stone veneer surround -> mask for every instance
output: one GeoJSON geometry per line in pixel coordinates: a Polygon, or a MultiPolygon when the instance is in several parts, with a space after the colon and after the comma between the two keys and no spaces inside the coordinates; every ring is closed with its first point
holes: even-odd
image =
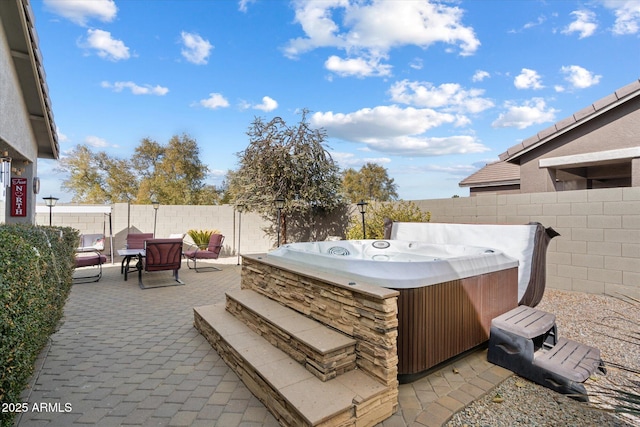
{"type": "Polygon", "coordinates": [[[243,255],[242,289],[250,289],[346,334],[356,340],[356,363],[358,368],[369,374],[386,386],[394,388],[397,395],[397,334],[398,321],[397,316],[397,291],[376,286],[361,284],[351,286],[340,283],[344,281],[325,274],[317,276],[312,273],[303,274],[289,270],[286,264],[273,260],[267,261],[264,255],[243,255]]]}

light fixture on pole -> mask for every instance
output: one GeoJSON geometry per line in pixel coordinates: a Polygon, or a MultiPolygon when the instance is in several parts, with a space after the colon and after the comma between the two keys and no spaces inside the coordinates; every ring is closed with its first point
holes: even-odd
{"type": "Polygon", "coordinates": [[[365,222],[365,218],[366,206],[369,204],[363,200],[362,200],[357,204],[360,214],[361,212],[362,218],[363,238],[364,239],[366,239],[365,222]]]}
{"type": "Polygon", "coordinates": [[[49,209],[49,226],[53,225],[52,224],[52,209],[56,204],[59,199],[50,195],[49,197],[44,197],[43,200],[45,201],[45,205],[50,208],[49,209]]]}
{"type": "Polygon", "coordinates": [[[157,218],[157,214],[160,203],[158,201],[154,200],[150,202],[151,203],[153,207],[155,212],[154,215],[154,223],[153,236],[155,239],[156,230],[157,218]]]}
{"type": "Polygon", "coordinates": [[[281,246],[280,245],[280,230],[281,216],[281,212],[284,207],[285,201],[283,198],[278,198],[274,200],[274,204],[277,210],[278,210],[277,225],[277,247],[281,246]]]}
{"type": "Polygon", "coordinates": [[[241,237],[241,222],[242,212],[245,206],[241,204],[237,204],[239,205],[236,205],[236,212],[237,210],[239,216],[238,223],[238,239],[237,260],[237,265],[240,265],[240,257],[241,237]]]}

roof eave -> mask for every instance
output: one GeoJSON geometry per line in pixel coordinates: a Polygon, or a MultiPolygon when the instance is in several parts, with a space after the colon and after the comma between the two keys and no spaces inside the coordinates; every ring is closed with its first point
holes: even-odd
{"type": "Polygon", "coordinates": [[[636,97],[640,96],[640,80],[624,87],[605,98],[574,114],[570,117],[561,121],[516,145],[499,155],[500,161],[507,161],[516,164],[520,157],[536,149],[542,145],[564,134],[573,130],[596,117],[600,116],[626,102],[636,97]],[[636,90],[627,90],[631,88],[636,90]],[[616,98],[614,101],[612,97],[616,98]]]}
{"type": "Polygon", "coordinates": [[[462,183],[464,182],[459,183],[459,187],[493,187],[509,185],[519,185],[521,180],[517,179],[519,180],[499,181],[490,182],[476,183],[462,183]]]}
{"type": "Polygon", "coordinates": [[[18,0],[10,0],[4,5],[11,12],[3,16],[3,25],[7,28],[11,25],[20,36],[8,39],[9,47],[16,71],[35,140],[37,144],[37,158],[59,159],[59,144],[57,138],[43,64],[38,46],[38,40],[34,24],[34,17],[28,1],[18,0]]]}

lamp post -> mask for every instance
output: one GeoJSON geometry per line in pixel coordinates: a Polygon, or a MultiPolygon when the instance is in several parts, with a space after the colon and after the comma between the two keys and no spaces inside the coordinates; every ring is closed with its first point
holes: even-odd
{"type": "Polygon", "coordinates": [[[239,216],[238,223],[238,239],[237,260],[237,265],[240,265],[240,257],[241,237],[241,218],[242,212],[244,208],[244,205],[240,204],[236,205],[236,207],[239,216]]]}
{"type": "Polygon", "coordinates": [[[281,216],[281,212],[284,206],[285,202],[286,201],[282,198],[278,198],[274,200],[274,204],[277,210],[278,210],[277,227],[277,247],[281,246],[280,245],[280,230],[281,216]]]}
{"type": "Polygon", "coordinates": [[[56,204],[59,199],[50,195],[49,197],[44,197],[43,200],[45,201],[45,205],[50,208],[49,209],[49,224],[51,227],[52,223],[52,209],[56,204]]]}
{"type": "Polygon", "coordinates": [[[357,204],[360,214],[361,212],[362,218],[363,238],[364,239],[366,239],[365,222],[365,218],[366,206],[369,204],[363,200],[362,200],[357,204]]]}
{"type": "Polygon", "coordinates": [[[160,203],[158,201],[154,200],[150,202],[151,203],[153,207],[155,212],[154,215],[154,223],[153,236],[155,239],[156,230],[157,218],[157,214],[160,203]]]}

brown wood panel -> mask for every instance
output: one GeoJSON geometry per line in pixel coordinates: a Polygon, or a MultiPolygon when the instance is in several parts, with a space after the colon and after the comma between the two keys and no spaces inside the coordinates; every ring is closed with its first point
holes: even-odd
{"type": "Polygon", "coordinates": [[[491,319],[517,306],[517,268],[482,275],[413,289],[399,289],[398,306],[398,375],[411,375],[419,373],[460,354],[488,340],[491,319]]]}

